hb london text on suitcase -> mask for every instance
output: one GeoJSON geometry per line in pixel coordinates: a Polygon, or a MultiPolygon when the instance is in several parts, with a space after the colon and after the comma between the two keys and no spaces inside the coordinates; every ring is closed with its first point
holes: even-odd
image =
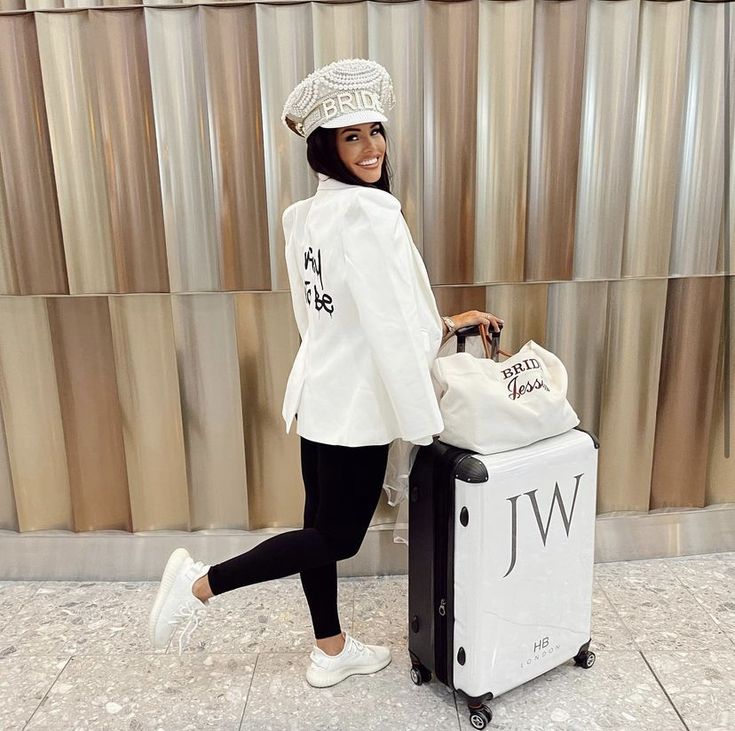
{"type": "Polygon", "coordinates": [[[564,433],[506,452],[483,455],[437,441],[419,449],[409,479],[409,648],[412,680],[419,685],[433,677],[467,696],[472,727],[482,729],[493,718],[487,701],[573,659],[578,666],[590,668],[596,656],[589,650],[590,636],[598,457],[598,442],[594,435],[576,427],[564,433]]]}

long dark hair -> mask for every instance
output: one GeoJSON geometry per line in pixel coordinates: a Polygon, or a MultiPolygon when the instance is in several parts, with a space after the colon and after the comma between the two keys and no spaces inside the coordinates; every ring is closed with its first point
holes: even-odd
{"type": "Polygon", "coordinates": [[[367,183],[349,171],[339,156],[337,148],[337,129],[331,128],[318,127],[307,137],[307,159],[309,164],[314,171],[321,173],[346,184],[377,188],[390,193],[390,180],[392,176],[387,153],[387,137],[383,124],[379,122],[379,132],[386,140],[386,151],[384,155],[381,176],[376,183],[367,183]]]}

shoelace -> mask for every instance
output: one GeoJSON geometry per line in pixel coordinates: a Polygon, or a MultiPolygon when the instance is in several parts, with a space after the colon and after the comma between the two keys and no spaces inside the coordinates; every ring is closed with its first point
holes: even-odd
{"type": "MultiPolygon", "coordinates": [[[[351,642],[345,641],[345,646],[347,649],[347,654],[355,654],[356,650],[361,652],[366,649],[363,643],[350,636],[348,636],[351,642]]],[[[313,662],[320,667],[325,667],[325,662],[328,662],[330,655],[325,658],[317,655],[316,656],[312,655],[312,662],[313,662]]]]}
{"type": "Polygon", "coordinates": [[[180,607],[173,616],[175,617],[168,622],[174,626],[184,619],[188,619],[179,637],[178,641],[179,647],[179,656],[183,654],[183,649],[192,634],[197,628],[207,608],[189,605],[180,607]],[[192,625],[192,620],[194,623],[193,628],[192,625]]]}
{"type": "Polygon", "coordinates": [[[364,651],[365,649],[365,645],[361,642],[350,636],[350,638],[354,646],[360,651],[364,651]]]}

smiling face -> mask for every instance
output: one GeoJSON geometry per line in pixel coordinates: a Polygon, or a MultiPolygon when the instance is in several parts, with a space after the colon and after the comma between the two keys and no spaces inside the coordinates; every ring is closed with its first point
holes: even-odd
{"type": "Polygon", "coordinates": [[[380,123],[376,122],[339,128],[336,131],[336,141],[338,154],[345,166],[351,173],[367,183],[375,183],[380,179],[381,175],[386,148],[386,141],[380,130],[380,123]]]}

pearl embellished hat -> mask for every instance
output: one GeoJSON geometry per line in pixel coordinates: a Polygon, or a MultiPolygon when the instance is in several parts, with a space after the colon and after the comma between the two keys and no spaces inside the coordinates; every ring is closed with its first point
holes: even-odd
{"type": "Polygon", "coordinates": [[[391,79],[385,68],[376,62],[364,59],[343,59],[329,64],[311,73],[296,86],[286,100],[281,119],[295,133],[305,138],[318,127],[335,128],[356,124],[388,121],[385,112],[393,108],[395,101],[391,79]]]}

